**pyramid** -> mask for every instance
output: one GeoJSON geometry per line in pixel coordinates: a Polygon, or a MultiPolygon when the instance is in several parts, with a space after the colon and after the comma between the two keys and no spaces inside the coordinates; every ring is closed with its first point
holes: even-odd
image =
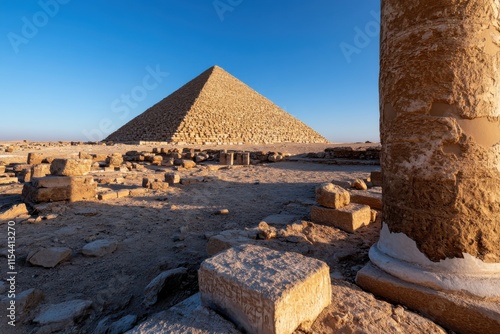
{"type": "Polygon", "coordinates": [[[173,93],[127,123],[106,138],[106,140],[118,142],[165,142],[181,144],[264,144],[290,142],[297,143],[328,143],[326,139],[309,127],[289,114],[218,66],[213,66],[189,82],[173,93]]]}

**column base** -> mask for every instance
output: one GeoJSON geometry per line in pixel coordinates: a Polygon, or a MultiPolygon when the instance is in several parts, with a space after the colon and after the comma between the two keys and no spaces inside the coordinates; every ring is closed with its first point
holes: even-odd
{"type": "Polygon", "coordinates": [[[481,298],[459,293],[440,291],[403,281],[381,270],[370,262],[358,272],[356,279],[358,285],[374,294],[424,314],[437,323],[459,333],[465,333],[498,334],[500,327],[500,298],[481,298]]]}

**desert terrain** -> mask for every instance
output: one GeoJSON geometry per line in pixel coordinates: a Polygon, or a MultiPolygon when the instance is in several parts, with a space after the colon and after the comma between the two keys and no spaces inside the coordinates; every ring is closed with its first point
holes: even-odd
{"type": "MultiPolygon", "coordinates": [[[[287,144],[202,147],[202,149],[281,152],[285,158],[279,162],[265,162],[244,166],[223,166],[208,158],[190,169],[141,161],[142,168],[93,169],[90,174],[98,184],[98,193],[116,192],[122,189],[136,190],[133,195],[113,199],[46,203],[28,206],[29,213],[15,218],[16,294],[31,290],[18,305],[16,327],[8,326],[3,313],[0,328],[0,333],[122,333],[128,331],[132,333],[239,333],[237,329],[212,311],[202,308],[193,296],[198,292],[197,270],[216,245],[213,240],[226,240],[228,244],[252,243],[273,249],[295,252],[324,261],[329,265],[333,288],[332,303],[309,328],[298,329],[296,333],[447,333],[444,329],[428,319],[401,306],[388,303],[357,287],[354,280],[357,272],[368,260],[368,249],[377,241],[382,217],[379,211],[375,221],[353,233],[310,222],[310,208],[315,202],[315,188],[326,181],[350,190],[352,181],[363,178],[369,183],[370,172],[380,170],[379,165],[362,162],[345,164],[321,158],[325,148],[348,146],[356,150],[378,145],[371,143],[351,144],[287,144]],[[53,247],[70,248],[71,255],[52,268],[33,265],[28,260],[36,250],[53,247]],[[85,301],[76,313],[53,321],[45,321],[41,315],[51,306],[75,300],[85,301]],[[160,189],[147,189],[142,186],[144,177],[163,179],[165,173],[176,173],[184,182],[160,189]],[[169,281],[160,291],[151,292],[151,283],[159,274],[182,267],[182,279],[169,281]],[[97,240],[106,240],[114,247],[96,257],[85,255],[82,248],[97,240]],[[190,297],[189,302],[174,306],[190,297]]],[[[47,157],[78,158],[80,154],[125,154],[130,151],[153,152],[159,145],[94,145],[62,142],[40,143],[22,141],[0,143],[0,163],[9,169],[18,164],[26,164],[29,152],[41,153],[47,157]]],[[[20,202],[23,182],[0,185],[0,212],[20,202]]],[[[7,280],[7,221],[0,224],[2,273],[0,286],[4,304],[9,284],[7,280]]],[[[381,193],[381,187],[373,187],[370,191],[381,193]]]]}

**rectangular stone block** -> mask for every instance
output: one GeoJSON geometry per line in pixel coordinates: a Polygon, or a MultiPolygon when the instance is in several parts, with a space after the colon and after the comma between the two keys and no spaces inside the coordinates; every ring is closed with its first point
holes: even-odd
{"type": "Polygon", "coordinates": [[[29,153],[28,154],[27,163],[30,164],[41,164],[45,157],[43,153],[31,152],[29,153]]]}
{"type": "Polygon", "coordinates": [[[34,164],[31,168],[31,177],[33,178],[37,178],[44,177],[51,174],[50,169],[51,164],[34,164]]]}
{"type": "Polygon", "coordinates": [[[118,199],[119,198],[128,197],[130,194],[130,190],[128,189],[121,189],[117,191],[116,191],[118,199]]]}
{"type": "Polygon", "coordinates": [[[97,183],[94,182],[92,177],[47,177],[38,179],[30,183],[25,183],[23,187],[22,194],[23,199],[28,202],[35,203],[65,201],[75,201],[95,199],[97,187],[97,183]]]}
{"type": "Polygon", "coordinates": [[[14,183],[18,183],[19,181],[17,177],[0,177],[0,185],[5,185],[14,183]]]}
{"type": "Polygon", "coordinates": [[[242,165],[250,165],[251,161],[250,154],[249,152],[244,152],[246,153],[242,153],[242,165]]]}
{"type": "Polygon", "coordinates": [[[362,191],[352,190],[351,193],[351,202],[354,203],[366,205],[370,206],[373,209],[378,210],[382,210],[382,193],[380,192],[366,191],[362,191]]]}
{"type": "Polygon", "coordinates": [[[370,224],[371,218],[371,211],[370,206],[350,203],[348,206],[338,209],[334,209],[317,206],[311,206],[311,221],[315,223],[336,227],[350,233],[354,232],[362,226],[370,224]]]}
{"type": "Polygon", "coordinates": [[[0,166],[0,174],[1,174],[5,173],[6,169],[6,167],[4,166],[0,166]]]}
{"type": "Polygon", "coordinates": [[[180,175],[176,173],[166,173],[165,176],[165,182],[166,182],[171,186],[173,186],[175,184],[181,183],[180,182],[180,175]]]}
{"type": "Polygon", "coordinates": [[[316,200],[318,204],[324,207],[332,208],[337,209],[344,207],[349,204],[351,200],[349,192],[341,187],[330,183],[325,183],[315,188],[315,194],[316,200]]]}
{"type": "Polygon", "coordinates": [[[243,165],[243,158],[242,153],[235,153],[234,156],[234,164],[237,165],[243,165]]]}
{"type": "Polygon", "coordinates": [[[118,198],[117,193],[118,192],[112,191],[108,191],[110,192],[105,192],[98,194],[98,199],[101,200],[107,200],[114,199],[118,198]]]}
{"type": "Polygon", "coordinates": [[[219,163],[222,165],[233,165],[234,163],[234,154],[232,153],[225,153],[221,152],[219,156],[219,163]]]}
{"type": "Polygon", "coordinates": [[[305,327],[313,322],[322,311],[331,301],[331,283],[329,273],[329,267],[322,261],[306,257],[297,253],[281,252],[253,245],[244,245],[229,249],[203,262],[198,273],[202,303],[224,315],[248,333],[263,334],[286,334],[293,333],[301,324],[305,327]]]}
{"type": "Polygon", "coordinates": [[[91,169],[92,161],[87,159],[54,159],[51,164],[50,170],[52,175],[63,176],[79,176],[86,175],[91,169]]]}
{"type": "Polygon", "coordinates": [[[151,182],[149,188],[153,190],[161,190],[166,191],[169,186],[169,184],[165,182],[157,180],[158,181],[151,182]]]}
{"type": "Polygon", "coordinates": [[[130,190],[129,195],[133,197],[136,197],[145,195],[147,192],[148,191],[144,188],[135,188],[130,190]]]}

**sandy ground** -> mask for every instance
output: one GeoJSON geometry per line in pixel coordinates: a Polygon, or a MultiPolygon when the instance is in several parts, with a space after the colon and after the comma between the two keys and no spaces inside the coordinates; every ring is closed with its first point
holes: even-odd
{"type": "MultiPolygon", "coordinates": [[[[23,323],[19,323],[15,330],[6,326],[3,315],[0,326],[0,333],[38,333],[51,332],[46,328],[41,328],[31,321],[40,311],[45,304],[54,304],[75,299],[91,300],[93,304],[90,313],[76,324],[64,328],[60,333],[93,333],[99,321],[108,316],[115,319],[132,314],[138,317],[138,323],[197,292],[197,270],[201,262],[208,257],[207,248],[208,238],[227,230],[241,230],[255,228],[264,217],[278,213],[296,215],[298,219],[293,226],[277,226],[289,233],[285,237],[269,240],[258,240],[259,245],[281,250],[293,251],[325,261],[331,267],[331,274],[337,292],[344,295],[323,312],[309,333],[400,333],[443,332],[434,323],[399,306],[379,301],[353,284],[356,273],[368,260],[367,251],[377,239],[380,220],[354,234],[349,234],[335,228],[313,224],[309,220],[309,210],[314,201],[314,189],[320,183],[333,181],[338,184],[346,185],[354,179],[368,177],[374,166],[340,166],[298,162],[281,163],[219,169],[201,165],[191,170],[179,172],[182,176],[203,176],[207,182],[169,187],[166,191],[149,190],[142,196],[100,201],[52,204],[48,210],[55,218],[34,223],[19,220],[16,225],[16,246],[18,271],[17,292],[36,287],[41,290],[45,297],[41,305],[34,307],[23,323]],[[163,271],[181,266],[188,268],[188,278],[170,291],[169,295],[152,307],[143,305],[144,289],[153,278],[163,271]],[[39,247],[71,247],[72,258],[51,269],[32,266],[25,261],[29,253],[39,247]],[[85,257],[81,253],[82,246],[98,238],[118,241],[117,251],[100,258],[85,257]],[[213,214],[222,209],[229,209],[229,215],[213,214]]],[[[25,143],[26,147],[11,153],[0,153],[2,157],[21,159],[29,152],[37,151],[60,156],[76,155],[80,151],[95,153],[123,152],[136,149],[148,151],[151,147],[135,147],[127,145],[42,147],[25,143]]],[[[94,177],[120,177],[124,180],[119,184],[100,186],[114,188],[140,188],[143,176],[155,174],[160,177],[173,168],[162,167],[141,172],[93,172],[94,177]]],[[[289,145],[238,147],[242,149],[279,151],[293,153],[318,152],[331,145],[289,145]]],[[[0,204],[17,201],[23,185],[0,186],[0,204]]],[[[6,224],[1,227],[2,253],[5,257],[6,224]]],[[[353,146],[373,146],[373,144],[357,144],[353,146]]]]}

